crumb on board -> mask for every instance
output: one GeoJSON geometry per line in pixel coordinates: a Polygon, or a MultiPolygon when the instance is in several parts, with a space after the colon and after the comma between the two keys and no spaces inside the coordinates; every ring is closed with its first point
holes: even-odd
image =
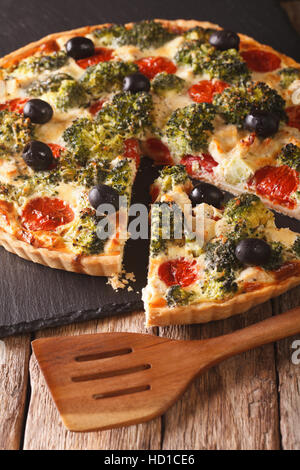
{"type": "Polygon", "coordinates": [[[134,289],[130,286],[128,286],[129,282],[129,281],[134,282],[136,281],[135,276],[133,272],[129,273],[126,272],[124,268],[123,268],[119,274],[116,274],[108,278],[107,284],[111,286],[114,290],[118,291],[120,289],[124,289],[127,285],[127,289],[129,293],[130,292],[134,289]]]}

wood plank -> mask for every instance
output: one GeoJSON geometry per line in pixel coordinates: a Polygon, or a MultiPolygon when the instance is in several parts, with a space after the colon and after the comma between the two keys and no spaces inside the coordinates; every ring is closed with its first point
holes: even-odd
{"type": "Polygon", "coordinates": [[[0,375],[0,401],[1,405],[0,420],[0,450],[14,450],[19,449],[22,437],[24,412],[25,408],[27,386],[28,382],[28,370],[30,351],[30,337],[26,335],[7,338],[1,340],[0,375]]]}
{"type": "MultiPolygon", "coordinates": [[[[274,361],[274,345],[268,345],[226,361],[198,378],[185,394],[182,399],[167,412],[163,420],[163,449],[280,449],[276,376],[274,361]]],[[[204,325],[167,328],[160,330],[160,335],[169,336],[180,339],[202,339],[224,334],[262,320],[272,315],[271,303],[269,302],[252,310],[248,313],[228,320],[204,325]]]]}
{"type": "MultiPolygon", "coordinates": [[[[161,421],[160,417],[146,424],[108,431],[85,433],[73,433],[66,430],[63,426],[35,359],[33,355],[30,365],[32,393],[25,432],[24,448],[41,450],[50,449],[61,450],[65,449],[72,450],[82,449],[91,450],[101,449],[118,450],[147,449],[152,450],[160,448],[161,440],[161,421]]],[[[136,313],[131,315],[123,316],[61,328],[48,330],[39,333],[36,337],[42,337],[60,335],[74,335],[110,331],[126,331],[147,332],[144,327],[144,313],[136,313]]]]}
{"type": "MultiPolygon", "coordinates": [[[[280,341],[276,344],[277,348],[277,355],[276,359],[278,375],[279,389],[280,394],[279,399],[280,421],[280,427],[283,449],[290,450],[300,450],[300,364],[292,364],[292,354],[296,351],[292,349],[292,345],[295,340],[300,341],[300,334],[295,337],[280,341]]],[[[298,287],[274,301],[274,313],[280,313],[289,309],[300,305],[300,288],[298,287]]]]}

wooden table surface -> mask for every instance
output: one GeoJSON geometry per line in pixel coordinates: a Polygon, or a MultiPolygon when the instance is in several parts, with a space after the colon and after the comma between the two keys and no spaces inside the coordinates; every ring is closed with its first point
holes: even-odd
{"type": "MultiPolygon", "coordinates": [[[[38,337],[61,335],[73,335],[109,331],[130,331],[145,332],[143,312],[130,315],[42,331],[34,335],[23,335],[4,339],[5,349],[4,364],[0,366],[0,449],[127,449],[166,450],[190,449],[300,449],[300,366],[292,363],[293,341],[300,338],[291,338],[263,347],[229,360],[200,376],[179,401],[163,416],[145,424],[109,431],[78,434],[69,432],[63,427],[31,350],[30,341],[38,337]]],[[[146,332],[174,338],[191,339],[206,338],[230,332],[284,311],[300,304],[300,287],[291,292],[251,310],[246,314],[224,321],[201,326],[173,327],[153,330],[146,332]]],[[[300,24],[300,2],[286,2],[285,4],[296,24],[300,24]]]]}
{"type": "MultiPolygon", "coordinates": [[[[128,449],[165,450],[191,449],[300,449],[300,365],[292,364],[292,343],[296,338],[291,338],[249,352],[225,362],[199,377],[179,401],[163,416],[148,423],[115,430],[80,434],[67,431],[62,424],[37,365],[35,358],[30,351],[30,341],[36,337],[60,335],[74,335],[110,331],[130,331],[145,332],[143,312],[130,315],[42,331],[32,337],[25,335],[4,339],[6,350],[4,365],[0,365],[0,449],[128,449]]],[[[206,338],[226,333],[264,319],[300,304],[300,287],[291,292],[251,310],[246,314],[227,320],[199,326],[159,328],[147,332],[175,338],[190,339],[206,338]]]]}

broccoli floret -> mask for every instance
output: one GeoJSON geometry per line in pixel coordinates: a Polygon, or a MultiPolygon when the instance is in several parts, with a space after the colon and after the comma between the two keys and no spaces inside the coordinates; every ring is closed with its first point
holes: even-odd
{"type": "Polygon", "coordinates": [[[220,51],[216,49],[207,54],[204,66],[203,71],[209,74],[211,78],[217,78],[225,81],[229,83],[244,83],[248,81],[250,77],[250,73],[245,63],[242,59],[239,53],[236,49],[231,49],[224,51],[220,51]]]}
{"type": "Polygon", "coordinates": [[[166,252],[168,241],[172,241],[177,240],[177,243],[182,243],[184,231],[183,222],[184,221],[182,212],[178,205],[173,202],[169,204],[165,202],[158,202],[153,204],[151,210],[151,235],[150,250],[151,256],[155,257],[162,253],[166,252]]]}
{"type": "Polygon", "coordinates": [[[0,156],[9,156],[13,153],[20,152],[24,147],[31,139],[33,135],[33,127],[29,119],[20,114],[4,110],[0,112],[0,156]]]}
{"type": "Polygon", "coordinates": [[[138,71],[138,66],[133,63],[118,61],[109,61],[105,62],[101,62],[94,66],[89,67],[81,77],[80,82],[87,92],[95,98],[101,96],[101,94],[115,90],[120,90],[121,88],[124,77],[138,71]]]}
{"type": "Polygon", "coordinates": [[[171,307],[187,305],[191,302],[195,295],[194,292],[185,290],[178,285],[175,285],[168,288],[165,295],[165,298],[169,307],[171,307]]]}
{"type": "Polygon", "coordinates": [[[84,89],[81,84],[80,84],[73,79],[71,80],[65,80],[63,81],[59,90],[55,98],[55,103],[57,108],[66,111],[71,108],[84,106],[88,103],[89,99],[84,89]]]}
{"type": "Polygon", "coordinates": [[[300,69],[292,67],[288,67],[279,71],[278,74],[279,74],[281,79],[279,84],[282,88],[286,89],[287,88],[291,85],[293,81],[298,80],[300,79],[300,69]]]}
{"type": "Polygon", "coordinates": [[[183,43],[177,51],[174,57],[175,62],[180,65],[191,65],[195,73],[201,73],[203,65],[202,65],[204,54],[201,49],[203,42],[200,40],[196,40],[194,41],[187,41],[183,43]]]}
{"type": "Polygon", "coordinates": [[[231,271],[226,271],[220,276],[212,276],[212,272],[205,272],[205,279],[201,287],[202,293],[206,298],[210,299],[219,300],[230,297],[238,291],[238,286],[236,282],[236,278],[235,274],[231,271]]]}
{"type": "Polygon", "coordinates": [[[205,252],[205,278],[202,287],[203,296],[204,295],[209,298],[221,299],[237,291],[238,287],[236,282],[236,273],[242,266],[235,255],[236,241],[232,238],[217,239],[210,242],[206,245],[205,252]]]}
{"type": "Polygon", "coordinates": [[[163,72],[156,75],[152,81],[151,85],[153,92],[161,96],[167,95],[166,94],[171,91],[174,91],[178,93],[184,88],[185,82],[183,79],[173,74],[169,74],[165,72],[163,72]]]}
{"type": "Polygon", "coordinates": [[[87,118],[80,118],[72,122],[71,126],[66,129],[63,134],[63,138],[68,148],[75,153],[75,158],[77,159],[78,163],[84,166],[89,158],[95,155],[99,155],[103,158],[114,158],[123,151],[123,139],[120,135],[115,133],[112,129],[108,129],[95,121],[87,118]]]}
{"type": "Polygon", "coordinates": [[[160,22],[156,22],[152,20],[148,21],[142,21],[134,24],[130,32],[130,43],[140,48],[141,49],[156,48],[161,46],[175,37],[176,35],[163,26],[160,22]]]}
{"type": "Polygon", "coordinates": [[[152,96],[149,93],[143,92],[136,93],[122,92],[115,95],[110,103],[105,104],[99,112],[97,116],[97,122],[106,128],[111,129],[115,132],[127,137],[132,137],[137,135],[144,129],[151,126],[151,122],[150,115],[153,108],[152,96]]]}
{"type": "Polygon", "coordinates": [[[162,188],[162,190],[166,192],[167,191],[171,190],[177,185],[184,185],[189,178],[183,165],[176,165],[172,166],[166,166],[162,169],[160,173],[160,177],[162,188]]]}
{"type": "Polygon", "coordinates": [[[161,46],[175,37],[175,34],[166,29],[160,22],[156,22],[151,20],[152,21],[142,21],[134,24],[132,28],[127,28],[121,25],[114,25],[94,31],[95,37],[100,40],[103,45],[119,46],[124,45],[133,45],[143,49],[153,48],[161,46]]]}
{"type": "Polygon", "coordinates": [[[83,86],[74,79],[74,78],[67,74],[61,73],[49,77],[41,81],[35,81],[28,87],[27,92],[29,96],[40,96],[44,94],[50,95],[56,107],[61,110],[66,111],[70,108],[85,106],[88,102],[89,98],[83,86]]]}
{"type": "Polygon", "coordinates": [[[14,71],[22,73],[34,73],[32,74],[40,73],[46,71],[51,71],[56,70],[64,66],[68,62],[69,58],[65,51],[59,51],[49,55],[31,56],[19,62],[17,66],[14,71]]]}
{"type": "Polygon", "coordinates": [[[300,258],[300,236],[298,235],[292,247],[293,252],[295,253],[298,258],[300,258]]]}
{"type": "MultiPolygon", "coordinates": [[[[165,253],[167,245],[167,241],[163,235],[162,214],[161,203],[154,203],[151,208],[151,232],[150,251],[150,255],[153,257],[157,256],[161,253],[165,253]]],[[[166,210],[168,206],[165,202],[166,210]]]]}
{"type": "Polygon", "coordinates": [[[12,184],[0,182],[0,199],[4,199],[5,201],[12,202],[17,202],[20,195],[21,196],[22,195],[22,191],[20,191],[20,188],[12,184]]]}
{"type": "Polygon", "coordinates": [[[176,155],[180,156],[197,152],[206,149],[209,135],[213,130],[213,126],[212,122],[215,116],[215,109],[211,104],[205,103],[187,105],[186,107],[175,110],[166,124],[165,131],[170,149],[176,155]]]}
{"type": "Polygon", "coordinates": [[[256,83],[250,83],[246,85],[228,87],[220,94],[216,94],[213,99],[213,103],[226,122],[229,123],[235,124],[242,129],[245,118],[251,111],[267,111],[276,114],[281,120],[286,121],[285,102],[283,98],[278,94],[276,90],[269,87],[266,83],[260,82],[256,83]]]}
{"type": "Polygon", "coordinates": [[[105,240],[100,239],[97,234],[97,225],[101,218],[96,215],[96,211],[90,208],[86,208],[81,211],[79,217],[78,223],[73,227],[71,229],[67,236],[70,240],[74,249],[80,254],[91,255],[95,255],[103,252],[105,243],[105,240]]]}
{"type": "Polygon", "coordinates": [[[100,41],[102,46],[110,46],[117,47],[126,44],[129,39],[129,30],[123,25],[114,24],[109,26],[99,29],[93,31],[93,35],[100,41]]]}
{"type": "Polygon", "coordinates": [[[166,250],[166,240],[164,240],[160,237],[153,237],[152,239],[151,237],[150,248],[150,253],[152,257],[158,256],[160,253],[164,253],[166,250]]]}
{"type": "Polygon", "coordinates": [[[183,37],[188,41],[195,41],[208,42],[211,35],[215,30],[211,28],[203,28],[199,26],[190,29],[183,33],[183,37]]]}
{"type": "Polygon", "coordinates": [[[212,78],[217,78],[230,83],[246,83],[250,78],[250,73],[245,63],[236,49],[230,49],[225,51],[221,51],[207,44],[203,44],[201,40],[185,42],[175,55],[175,61],[181,65],[190,65],[192,68],[195,74],[207,74],[212,78]]]}
{"type": "Polygon", "coordinates": [[[106,184],[112,187],[121,195],[125,195],[129,196],[129,192],[133,181],[133,172],[131,164],[131,160],[127,159],[123,159],[118,162],[107,174],[103,181],[106,184]]]}
{"type": "Polygon", "coordinates": [[[278,242],[274,242],[270,244],[271,250],[271,255],[269,260],[268,263],[262,266],[265,270],[271,270],[271,271],[279,269],[282,265],[284,261],[283,256],[283,247],[282,243],[278,242]]]}
{"type": "Polygon", "coordinates": [[[296,170],[296,171],[300,171],[300,147],[291,143],[289,144],[288,144],[282,148],[280,153],[277,158],[279,163],[283,165],[286,165],[296,170]]]}
{"type": "MultiPolygon", "coordinates": [[[[100,159],[96,157],[89,160],[84,167],[80,167],[76,175],[76,179],[78,182],[80,184],[87,187],[91,187],[100,183],[104,183],[107,177],[111,171],[111,160],[103,158],[100,159]]],[[[65,172],[67,175],[67,166],[65,172]]],[[[65,166],[64,164],[63,169],[64,171],[65,166]]],[[[72,172],[72,167],[70,169],[72,172]]]]}
{"type": "Polygon", "coordinates": [[[252,237],[261,232],[268,223],[272,223],[274,219],[273,213],[268,209],[265,206],[256,195],[245,193],[239,197],[229,200],[224,211],[224,219],[228,225],[231,236],[237,239],[241,237],[252,237]]]}
{"type": "Polygon", "coordinates": [[[219,273],[225,272],[229,272],[232,270],[240,269],[241,265],[235,255],[236,241],[232,238],[225,238],[223,239],[218,239],[208,242],[205,249],[205,257],[206,267],[210,270],[215,270],[219,273]]]}
{"type": "Polygon", "coordinates": [[[63,81],[73,79],[70,75],[63,73],[59,73],[50,76],[43,80],[37,80],[31,83],[27,90],[27,94],[33,96],[40,96],[44,94],[49,92],[53,93],[58,92],[63,81]]]}

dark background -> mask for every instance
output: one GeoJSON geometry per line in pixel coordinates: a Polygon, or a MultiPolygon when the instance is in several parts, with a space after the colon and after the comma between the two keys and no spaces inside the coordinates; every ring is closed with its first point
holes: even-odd
{"type": "MultiPolygon", "coordinates": [[[[277,1],[269,0],[140,0],[0,0],[0,56],[38,39],[48,34],[78,27],[109,22],[127,22],[153,18],[176,19],[180,18],[206,20],[217,23],[226,28],[247,34],[300,61],[299,37],[291,26],[287,17],[277,1]]],[[[147,242],[140,240],[129,242],[126,251],[125,267],[128,272],[134,271],[137,279],[133,292],[121,291],[116,294],[111,287],[106,285],[106,278],[96,278],[52,269],[31,263],[11,254],[0,248],[0,336],[71,322],[142,309],[140,293],[146,281],[146,272],[148,260],[147,242]]],[[[144,161],[142,171],[138,176],[134,191],[134,201],[147,202],[148,196],[148,188],[154,177],[153,172],[148,162],[144,161]]]]}

